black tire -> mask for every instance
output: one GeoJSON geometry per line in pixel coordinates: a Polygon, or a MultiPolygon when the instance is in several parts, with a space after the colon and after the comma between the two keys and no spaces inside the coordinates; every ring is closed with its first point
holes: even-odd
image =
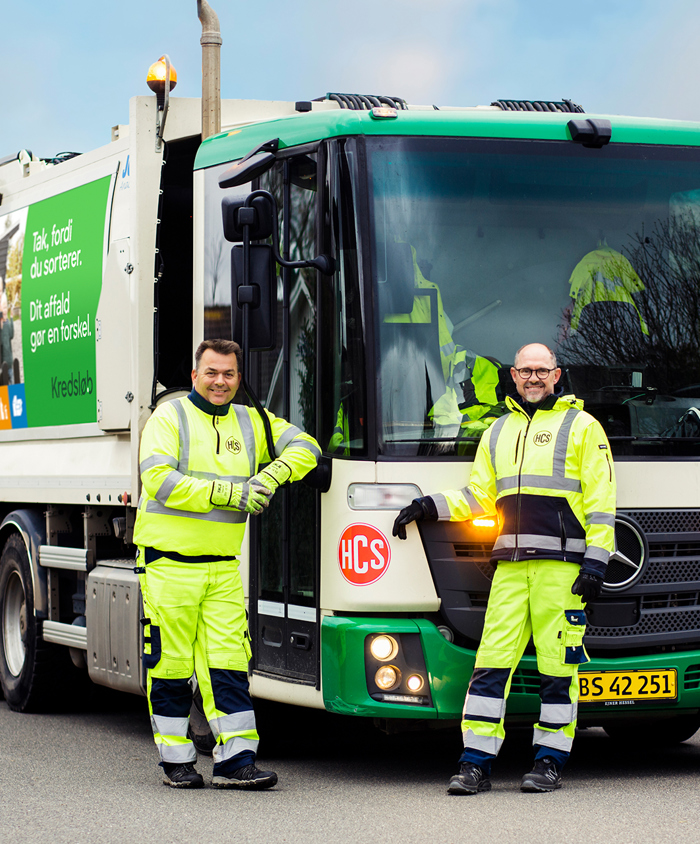
{"type": "Polygon", "coordinates": [[[628,721],[611,722],[602,726],[610,738],[619,743],[643,745],[648,748],[650,746],[672,746],[688,740],[700,729],[700,715],[680,715],[665,719],[636,719],[628,721]]]}
{"type": "Polygon", "coordinates": [[[33,589],[29,557],[22,537],[17,532],[8,538],[0,557],[0,685],[10,710],[22,712],[57,710],[65,700],[65,689],[76,676],[66,648],[43,642],[40,632],[40,622],[35,618],[33,589]]]}

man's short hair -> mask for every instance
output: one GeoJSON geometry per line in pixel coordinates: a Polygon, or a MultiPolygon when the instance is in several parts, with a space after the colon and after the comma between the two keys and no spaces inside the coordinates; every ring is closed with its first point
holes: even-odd
{"type": "Polygon", "coordinates": [[[556,356],[553,350],[545,344],[537,341],[525,344],[518,349],[515,354],[514,359],[514,365],[516,364],[519,356],[523,349],[531,345],[540,345],[544,347],[548,352],[551,358],[552,368],[557,368],[558,366],[556,356]]]}
{"type": "Polygon", "coordinates": [[[227,355],[236,354],[238,369],[242,373],[243,357],[241,347],[235,341],[223,339],[209,339],[201,342],[197,348],[195,354],[195,370],[198,371],[203,353],[207,350],[211,350],[220,355],[227,355]]]}

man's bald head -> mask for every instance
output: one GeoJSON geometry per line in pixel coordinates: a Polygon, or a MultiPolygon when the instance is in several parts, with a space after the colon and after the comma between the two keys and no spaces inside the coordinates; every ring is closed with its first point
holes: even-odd
{"type": "Polygon", "coordinates": [[[538,343],[531,343],[520,347],[515,354],[514,363],[514,368],[520,368],[519,359],[521,356],[528,355],[528,356],[532,353],[539,355],[545,354],[549,356],[550,361],[548,368],[557,368],[557,362],[555,354],[549,347],[544,344],[538,343]]]}

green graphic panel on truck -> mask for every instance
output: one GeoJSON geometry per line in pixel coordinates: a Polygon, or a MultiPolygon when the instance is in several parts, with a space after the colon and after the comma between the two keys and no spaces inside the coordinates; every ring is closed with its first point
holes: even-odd
{"type": "Polygon", "coordinates": [[[110,177],[106,177],[34,204],[28,210],[22,271],[22,350],[28,427],[96,422],[95,375],[95,316],[101,292],[105,223],[110,177]]]}

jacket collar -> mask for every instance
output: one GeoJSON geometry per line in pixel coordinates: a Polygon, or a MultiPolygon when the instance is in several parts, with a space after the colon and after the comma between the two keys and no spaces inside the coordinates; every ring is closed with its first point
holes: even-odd
{"type": "Polygon", "coordinates": [[[197,408],[211,416],[224,416],[228,414],[231,402],[222,405],[215,405],[209,402],[204,398],[193,388],[187,397],[197,408]]]}
{"type": "Polygon", "coordinates": [[[525,402],[521,399],[516,400],[509,396],[506,397],[506,405],[512,411],[527,415],[531,419],[537,411],[563,410],[567,410],[573,407],[579,410],[583,410],[583,400],[577,398],[573,395],[561,395],[551,394],[539,404],[535,405],[525,402]]]}

